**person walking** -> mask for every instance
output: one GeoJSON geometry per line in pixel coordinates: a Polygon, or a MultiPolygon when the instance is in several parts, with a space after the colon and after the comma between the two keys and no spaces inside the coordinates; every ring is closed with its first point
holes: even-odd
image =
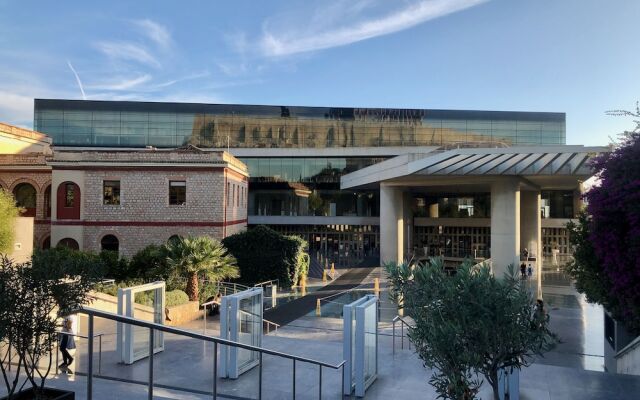
{"type": "Polygon", "coordinates": [[[544,303],[542,299],[538,299],[536,302],[535,311],[534,310],[535,319],[539,327],[541,327],[548,322],[549,318],[549,317],[544,307],[544,303]]]}
{"type": "Polygon", "coordinates": [[[523,279],[526,279],[526,266],[524,262],[520,265],[521,278],[523,279]]]}
{"type": "Polygon", "coordinates": [[[533,270],[532,266],[529,262],[527,269],[527,273],[528,279],[531,279],[532,278],[533,270]]]}
{"type": "Polygon", "coordinates": [[[63,363],[57,367],[61,369],[66,369],[73,363],[74,359],[70,354],[68,350],[76,349],[75,343],[74,336],[73,338],[72,322],[71,318],[65,317],[62,324],[62,330],[59,334],[59,339],[60,343],[59,348],[63,358],[63,363]]]}

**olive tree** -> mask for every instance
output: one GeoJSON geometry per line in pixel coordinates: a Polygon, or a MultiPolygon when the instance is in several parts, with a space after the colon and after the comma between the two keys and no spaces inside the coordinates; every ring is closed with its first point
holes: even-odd
{"type": "Polygon", "coordinates": [[[30,263],[16,263],[5,256],[0,257],[0,350],[0,368],[7,391],[9,400],[16,397],[18,392],[26,385],[31,388],[35,399],[47,398],[44,385],[52,367],[59,317],[73,312],[87,302],[87,293],[102,276],[103,267],[98,256],[90,253],[78,252],[64,248],[36,252],[30,263]],[[18,364],[12,372],[8,367],[11,362],[18,364]],[[27,377],[19,386],[21,376],[27,377]]]}
{"type": "Polygon", "coordinates": [[[488,381],[494,392],[494,399],[498,398],[498,377],[500,369],[519,369],[530,364],[536,355],[540,355],[552,348],[558,338],[548,329],[548,316],[541,312],[536,312],[534,299],[511,265],[505,278],[494,277],[487,265],[474,266],[469,262],[463,263],[453,275],[446,272],[442,258],[435,258],[424,264],[420,264],[412,268],[406,265],[390,264],[386,266],[392,286],[390,292],[392,299],[400,301],[406,314],[415,320],[415,327],[409,329],[408,335],[424,365],[436,369],[430,380],[442,399],[474,399],[482,383],[481,376],[488,381]]]}
{"type": "Polygon", "coordinates": [[[0,224],[0,254],[7,253],[12,249],[14,234],[14,220],[19,214],[20,210],[16,205],[15,199],[11,194],[0,189],[0,221],[3,221],[0,224]]]}

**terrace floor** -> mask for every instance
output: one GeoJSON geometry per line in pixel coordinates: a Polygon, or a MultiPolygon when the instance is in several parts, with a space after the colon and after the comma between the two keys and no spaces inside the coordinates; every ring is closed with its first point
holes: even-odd
{"type": "MultiPolygon", "coordinates": [[[[564,340],[557,348],[520,373],[521,399],[531,400],[582,399],[639,399],[640,377],[603,373],[602,309],[585,302],[583,296],[577,294],[561,267],[545,263],[542,280],[544,298],[551,317],[552,328],[564,340]]],[[[359,278],[359,287],[351,292],[334,296],[323,301],[320,317],[309,310],[271,334],[263,337],[263,347],[335,364],[342,360],[342,321],[340,317],[341,305],[363,294],[371,292],[373,277],[383,277],[378,268],[359,278]]],[[[190,399],[211,398],[213,379],[213,356],[211,343],[165,334],[165,350],[154,357],[154,397],[161,399],[190,399]]],[[[432,372],[424,368],[421,361],[405,342],[402,350],[397,337],[395,355],[392,350],[391,321],[396,312],[384,291],[380,296],[381,304],[379,339],[379,369],[377,381],[367,390],[366,399],[412,398],[419,399],[436,399],[436,391],[427,383],[432,372]]],[[[103,333],[102,356],[94,355],[94,372],[99,376],[93,381],[95,399],[147,398],[148,360],[141,360],[129,366],[118,363],[115,348],[115,325],[109,321],[96,321],[96,333],[103,333]]],[[[292,361],[274,356],[263,356],[263,399],[292,398],[292,361]]],[[[48,381],[50,386],[75,390],[77,399],[86,398],[87,340],[79,340],[72,374],[58,373],[48,381]]],[[[218,398],[242,399],[258,397],[258,369],[254,368],[236,380],[218,378],[218,398]]],[[[318,399],[318,367],[298,363],[296,371],[296,399],[318,399]]],[[[322,398],[340,399],[341,372],[323,368],[322,398]]],[[[219,333],[218,318],[207,318],[206,333],[216,337],[219,333]]],[[[206,328],[200,319],[180,328],[203,332],[206,328]]],[[[485,383],[479,396],[485,399],[493,398],[489,387],[485,383]]]]}

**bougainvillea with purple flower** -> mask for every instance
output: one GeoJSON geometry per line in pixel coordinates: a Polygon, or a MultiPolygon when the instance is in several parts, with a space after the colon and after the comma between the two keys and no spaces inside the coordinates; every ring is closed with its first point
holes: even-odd
{"type": "MultiPolygon", "coordinates": [[[[592,161],[593,168],[600,178],[600,185],[594,187],[585,194],[588,218],[581,222],[588,225],[587,237],[605,281],[604,289],[608,292],[603,303],[607,306],[617,319],[623,320],[632,331],[640,333],[640,133],[637,129],[632,132],[626,132],[623,141],[610,152],[599,156],[592,161]]],[[[637,114],[628,112],[624,115],[640,116],[640,109],[637,114]]]]}

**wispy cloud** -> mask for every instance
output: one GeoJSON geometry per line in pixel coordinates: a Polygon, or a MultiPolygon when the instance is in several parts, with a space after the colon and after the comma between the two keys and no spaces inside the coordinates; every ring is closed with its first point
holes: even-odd
{"type": "Polygon", "coordinates": [[[31,96],[18,94],[4,91],[0,91],[0,121],[6,121],[27,127],[31,125],[33,118],[33,97],[31,96]]]}
{"type": "Polygon", "coordinates": [[[164,49],[168,49],[172,43],[172,38],[170,33],[166,27],[156,22],[149,19],[144,19],[140,20],[135,20],[131,22],[137,27],[140,32],[155,43],[160,47],[164,49]]]}
{"type": "Polygon", "coordinates": [[[67,64],[71,70],[74,75],[82,95],[83,100],[86,100],[86,96],[82,83],[78,74],[73,66],[69,60],[67,60],[67,64]]]}
{"type": "Polygon", "coordinates": [[[116,60],[133,61],[160,69],[161,65],[160,62],[144,47],[134,43],[128,42],[108,42],[97,42],[95,45],[99,50],[109,57],[116,60]]]}
{"type": "Polygon", "coordinates": [[[115,79],[110,82],[94,84],[89,86],[91,89],[104,90],[121,91],[125,90],[129,90],[143,84],[148,82],[153,78],[148,74],[144,74],[134,78],[123,78],[115,79]]]}
{"type": "MultiPolygon", "coordinates": [[[[473,7],[489,0],[420,0],[381,17],[358,20],[344,19],[341,25],[321,26],[320,27],[291,29],[272,33],[267,25],[259,42],[259,48],[264,55],[272,57],[289,55],[342,46],[408,29],[430,20],[473,7]]],[[[359,11],[367,7],[367,2],[359,2],[359,11]]]]}

